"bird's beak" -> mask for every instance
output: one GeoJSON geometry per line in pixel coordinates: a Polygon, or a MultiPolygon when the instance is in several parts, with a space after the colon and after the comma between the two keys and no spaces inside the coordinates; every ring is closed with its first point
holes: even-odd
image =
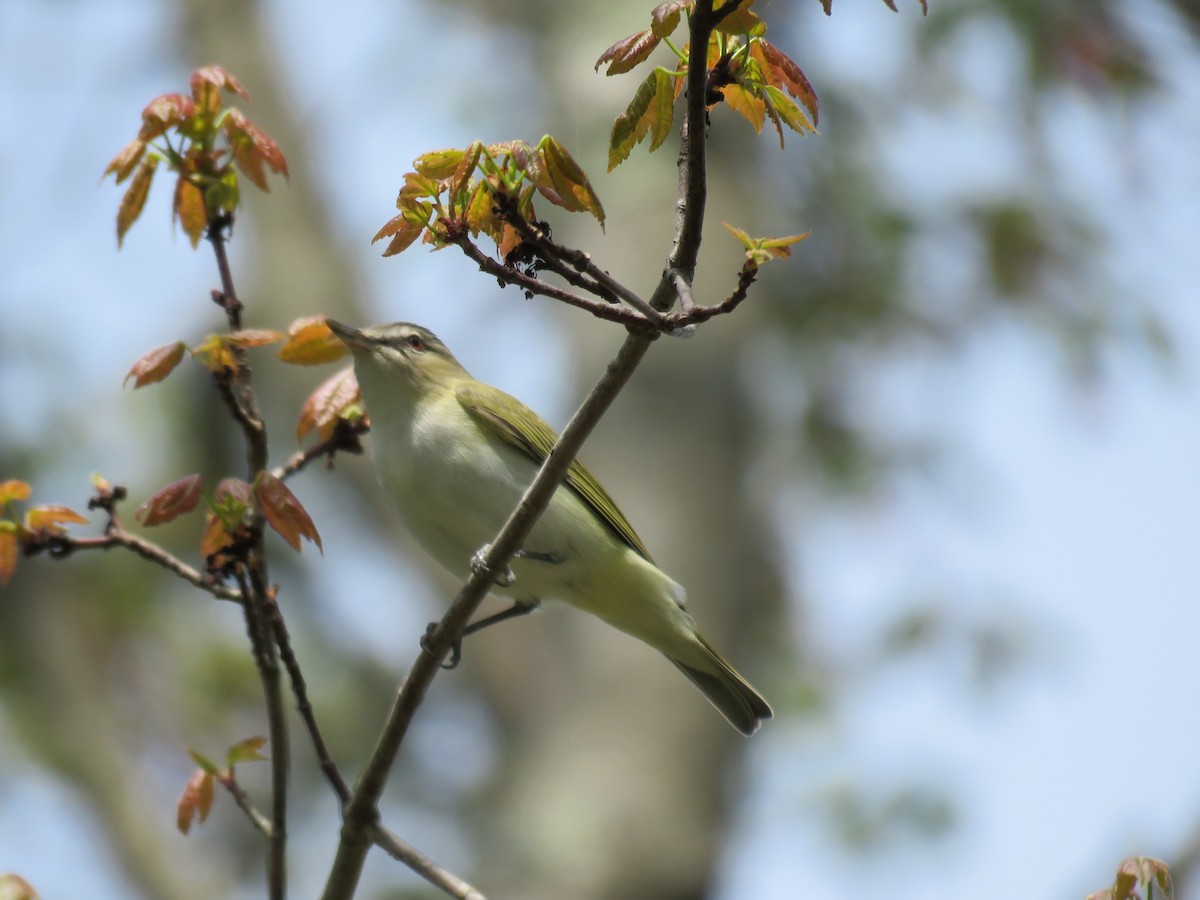
{"type": "Polygon", "coordinates": [[[350,349],[361,349],[366,350],[371,348],[377,343],[359,330],[327,317],[325,323],[330,330],[350,349]]]}

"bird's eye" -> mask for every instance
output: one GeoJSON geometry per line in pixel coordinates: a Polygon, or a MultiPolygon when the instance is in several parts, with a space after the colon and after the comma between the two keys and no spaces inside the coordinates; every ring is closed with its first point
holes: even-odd
{"type": "Polygon", "coordinates": [[[409,335],[406,339],[408,346],[415,351],[423,351],[425,348],[425,343],[421,337],[415,334],[413,335],[409,335]]]}

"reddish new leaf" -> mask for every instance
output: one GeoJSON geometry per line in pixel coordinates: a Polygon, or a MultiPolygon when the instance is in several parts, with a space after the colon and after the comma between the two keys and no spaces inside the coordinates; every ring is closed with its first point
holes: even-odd
{"type": "Polygon", "coordinates": [[[361,407],[361,393],[352,367],[346,367],[328,378],[312,392],[303,405],[297,426],[297,440],[301,441],[315,429],[320,440],[326,440],[331,437],[338,421],[347,410],[357,405],[361,407]]]}
{"type": "Polygon", "coordinates": [[[182,94],[164,94],[154,99],[144,109],[142,115],[143,123],[138,135],[139,140],[148,142],[162,135],[170,128],[179,126],[196,114],[196,109],[192,99],[182,94]]]}
{"type": "Polygon", "coordinates": [[[14,572],[19,552],[19,544],[16,524],[0,520],[0,586],[6,585],[14,572]]]}
{"type": "Polygon", "coordinates": [[[117,154],[105,169],[102,178],[114,173],[116,183],[119,184],[128,178],[144,155],[146,150],[146,142],[136,138],[117,154]]]}
{"type": "Polygon", "coordinates": [[[425,226],[421,223],[415,223],[411,221],[407,213],[402,212],[388,221],[372,239],[372,243],[386,237],[392,238],[382,255],[386,257],[396,255],[409,247],[419,237],[425,226]]]}
{"type": "MultiPolygon", "coordinates": [[[[740,6],[720,20],[715,27],[717,31],[732,35],[760,35],[766,31],[766,25],[750,8],[754,0],[747,2],[741,2],[740,6]]],[[[723,7],[735,1],[727,0],[723,2],[717,1],[714,5],[714,12],[719,13],[723,7]]]]}
{"type": "Polygon", "coordinates": [[[302,504],[280,479],[268,472],[262,472],[255,483],[254,492],[263,513],[271,527],[279,533],[291,547],[299,553],[301,537],[316,544],[323,554],[322,543],[314,523],[302,504]]]}
{"type": "Polygon", "coordinates": [[[212,775],[202,769],[197,769],[187,783],[177,805],[177,827],[180,832],[186,835],[189,831],[194,820],[204,823],[211,809],[214,797],[214,780],[212,775]]]}
{"type": "Polygon", "coordinates": [[[135,362],[125,377],[123,385],[128,382],[130,378],[134,378],[134,389],[164,380],[182,360],[186,346],[181,340],[172,344],[165,345],[148,352],[135,362]]]}
{"type": "Polygon", "coordinates": [[[288,340],[276,355],[284,362],[299,365],[315,365],[331,362],[340,358],[348,352],[345,346],[329,329],[322,315],[295,320],[288,328],[288,340]]]}
{"type": "Polygon", "coordinates": [[[117,228],[118,246],[122,245],[124,235],[140,215],[144,206],[159,160],[157,156],[144,157],[121,200],[117,217],[117,228]]]}
{"type": "Polygon", "coordinates": [[[255,497],[253,488],[248,482],[237,478],[224,478],[218,484],[214,494],[214,505],[218,507],[219,511],[230,513],[233,520],[239,520],[246,510],[255,506],[255,497]]]}
{"type": "Polygon", "coordinates": [[[208,115],[214,115],[221,109],[220,91],[226,90],[237,94],[249,102],[249,95],[236,78],[220,65],[209,65],[193,71],[190,80],[190,85],[193,99],[198,110],[208,115]]]}
{"type": "Polygon", "coordinates": [[[255,185],[265,192],[269,191],[264,165],[272,171],[285,177],[289,175],[285,158],[277,144],[239,110],[231,108],[222,122],[222,128],[233,152],[235,164],[255,185]]]}
{"type": "Polygon", "coordinates": [[[750,53],[759,63],[767,83],[779,88],[785,89],[804,106],[813,125],[817,124],[819,117],[819,100],[811,84],[799,66],[786,54],[765,40],[759,40],[752,43],[750,53]]]}
{"type": "Polygon", "coordinates": [[[233,745],[227,750],[226,757],[227,765],[231,768],[238,764],[245,762],[263,761],[268,760],[266,756],[260,752],[261,748],[267,744],[267,737],[255,736],[243,740],[233,745]]]}
{"type": "Polygon", "coordinates": [[[197,247],[207,225],[207,214],[204,195],[200,188],[186,178],[180,176],[176,181],[175,193],[172,203],[172,213],[174,220],[178,221],[193,248],[197,247]]]}
{"type": "Polygon", "coordinates": [[[662,39],[654,30],[647,30],[629,36],[615,43],[603,52],[596,62],[594,69],[596,71],[606,62],[610,63],[605,75],[610,76],[627,72],[649,57],[662,39]]]}
{"type": "Polygon", "coordinates": [[[13,479],[0,482],[0,506],[5,504],[14,500],[22,501],[28,498],[31,494],[31,486],[26,482],[13,479]]]}
{"type": "Polygon", "coordinates": [[[679,23],[681,12],[686,9],[690,10],[694,5],[694,0],[668,0],[652,10],[652,31],[660,37],[668,37],[675,29],[679,23]]]}
{"type": "Polygon", "coordinates": [[[159,490],[143,503],[135,513],[136,519],[145,526],[150,527],[168,522],[195,509],[201,499],[203,479],[200,474],[192,474],[159,490]]]}

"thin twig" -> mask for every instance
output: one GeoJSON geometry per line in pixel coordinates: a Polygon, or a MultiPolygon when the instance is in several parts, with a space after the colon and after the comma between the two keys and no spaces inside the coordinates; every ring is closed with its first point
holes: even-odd
{"type": "Polygon", "coordinates": [[[265,610],[268,623],[271,627],[280,657],[288,673],[299,714],[307,729],[322,770],[338,798],[340,805],[344,805],[350,797],[350,790],[333,760],[317,723],[307,692],[307,685],[291,646],[290,636],[273,592],[268,599],[265,610]]]}
{"type": "Polygon", "coordinates": [[[194,586],[211,594],[218,599],[240,602],[241,596],[238,591],[214,581],[208,576],[185,563],[161,547],[118,528],[114,528],[104,535],[90,538],[74,538],[63,535],[50,535],[41,543],[32,543],[25,547],[26,555],[33,555],[44,549],[54,558],[63,558],[81,550],[106,550],[118,547],[130,550],[142,557],[167,569],[194,586]]]}
{"type": "Polygon", "coordinates": [[[246,600],[243,605],[247,630],[264,694],[264,700],[267,710],[272,782],[272,828],[268,835],[267,864],[268,893],[271,900],[283,900],[286,895],[286,835],[288,774],[290,753],[285,707],[280,683],[278,658],[266,607],[273,599],[272,592],[257,580],[256,567],[252,565],[238,565],[237,578],[246,600]]]}
{"type": "Polygon", "coordinates": [[[661,313],[635,292],[614,278],[607,272],[596,265],[585,251],[567,247],[553,241],[544,231],[513,210],[506,210],[505,221],[512,225],[524,239],[534,244],[543,260],[554,265],[555,272],[598,296],[620,298],[652,322],[661,327],[661,313]],[[575,279],[569,270],[564,270],[560,262],[564,263],[585,279],[575,279]]]}
{"type": "Polygon", "coordinates": [[[374,844],[448,895],[463,900],[485,900],[484,895],[475,888],[419,851],[379,824],[368,828],[370,838],[374,844]]]}
{"type": "Polygon", "coordinates": [[[719,315],[730,313],[746,299],[749,289],[757,279],[758,267],[748,262],[740,271],[738,285],[730,295],[718,303],[706,306],[694,307],[667,316],[667,322],[681,328],[701,323],[719,315]]]}
{"type": "Polygon", "coordinates": [[[526,291],[558,300],[585,310],[597,317],[631,327],[644,327],[650,325],[646,318],[635,311],[613,304],[597,302],[541,281],[504,265],[481,251],[470,240],[466,234],[451,236],[451,240],[486,273],[495,277],[504,283],[515,285],[526,291]]]}
{"type": "Polygon", "coordinates": [[[326,456],[328,465],[332,466],[333,457],[339,452],[361,455],[365,450],[358,438],[370,431],[369,426],[364,419],[353,420],[338,419],[334,432],[329,438],[306,449],[297,451],[282,465],[271,470],[272,475],[281,480],[285,480],[300,471],[315,460],[326,456]]]}
{"type": "Polygon", "coordinates": [[[217,777],[217,781],[229,791],[238,807],[244,812],[254,827],[269,839],[272,835],[273,829],[271,821],[254,806],[245,790],[237,782],[232,769],[226,775],[217,777]]]}

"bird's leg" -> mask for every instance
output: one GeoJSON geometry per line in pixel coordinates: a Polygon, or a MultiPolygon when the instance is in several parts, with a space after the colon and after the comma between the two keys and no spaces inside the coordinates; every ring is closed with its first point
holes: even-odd
{"type": "MultiPolygon", "coordinates": [[[[454,644],[447,660],[442,664],[442,668],[448,670],[456,668],[461,660],[462,652],[462,642],[465,637],[494,624],[531,613],[540,605],[537,599],[524,601],[515,601],[511,607],[467,625],[459,639],[454,644]]],[[[426,632],[420,642],[422,649],[429,650],[428,642],[440,623],[432,622],[427,627],[426,632]]]]}
{"type": "MultiPolygon", "coordinates": [[[[513,559],[526,559],[553,564],[559,564],[564,560],[558,555],[551,552],[545,553],[520,549],[514,554],[513,559]]],[[[483,568],[486,556],[492,546],[487,543],[472,555],[471,562],[472,571],[478,571],[483,568]]],[[[516,577],[510,566],[506,566],[504,571],[495,576],[495,582],[499,587],[506,588],[512,586],[516,581],[516,577]]]]}

